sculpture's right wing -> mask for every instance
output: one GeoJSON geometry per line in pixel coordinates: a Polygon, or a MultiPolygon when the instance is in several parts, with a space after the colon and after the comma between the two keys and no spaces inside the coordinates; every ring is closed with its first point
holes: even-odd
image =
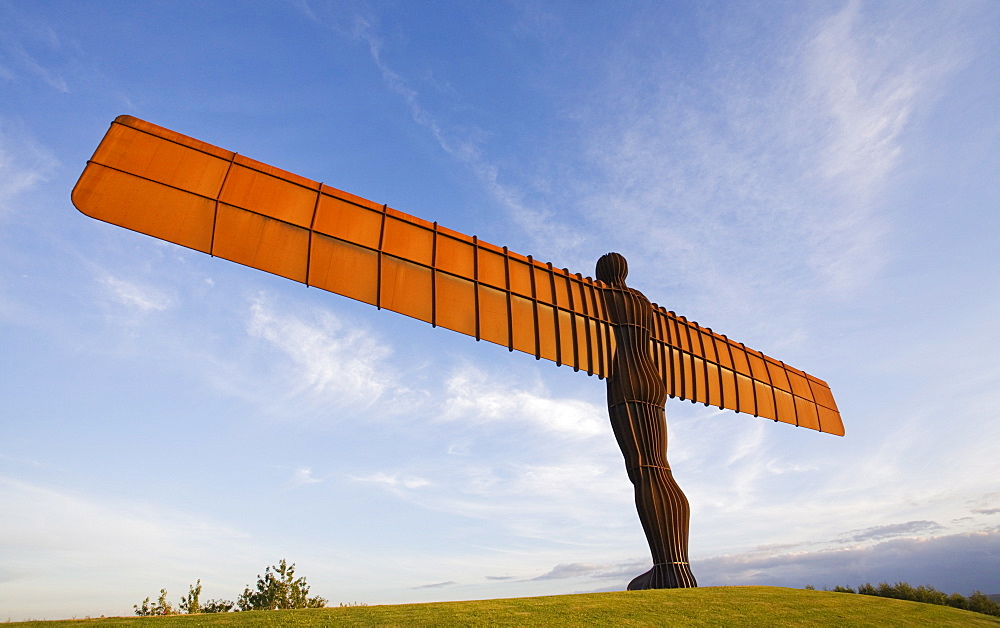
{"type": "Polygon", "coordinates": [[[666,382],[670,396],[767,418],[840,436],[844,436],[844,426],[829,386],[821,380],[752,349],[661,307],[655,306],[654,311],[654,337],[651,348],[654,363],[666,382]]]}
{"type": "Polygon", "coordinates": [[[607,376],[614,340],[595,281],[438,225],[129,116],[117,117],[73,191],[73,202],[84,214],[116,225],[384,308],[468,335],[601,376],[607,376]]]}

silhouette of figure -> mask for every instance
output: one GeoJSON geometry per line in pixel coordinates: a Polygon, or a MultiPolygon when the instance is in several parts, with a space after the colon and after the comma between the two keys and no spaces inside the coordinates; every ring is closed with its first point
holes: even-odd
{"type": "Polygon", "coordinates": [[[628,476],[634,487],[637,511],[652,554],[653,568],[630,581],[628,590],[692,587],[698,586],[688,563],[689,503],[673,477],[666,457],[667,437],[665,413],[666,388],[649,355],[653,321],[653,311],[650,301],[640,292],[626,286],[627,264],[624,256],[612,252],[601,257],[597,263],[596,277],[607,285],[601,292],[615,334],[616,346],[607,383],[609,415],[615,436],[625,459],[628,476]]]}

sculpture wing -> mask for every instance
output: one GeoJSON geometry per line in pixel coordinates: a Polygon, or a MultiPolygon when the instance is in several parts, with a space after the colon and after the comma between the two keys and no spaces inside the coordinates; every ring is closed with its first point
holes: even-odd
{"type": "Polygon", "coordinates": [[[829,387],[826,382],[743,345],[659,306],[654,306],[654,338],[651,344],[651,352],[655,365],[663,377],[670,396],[767,418],[840,436],[844,435],[843,423],[829,387]]]}
{"type": "Polygon", "coordinates": [[[431,323],[599,376],[606,376],[614,340],[594,281],[426,221],[129,116],[120,116],[114,122],[73,190],[73,204],[88,216],[345,296],[431,323]]]}

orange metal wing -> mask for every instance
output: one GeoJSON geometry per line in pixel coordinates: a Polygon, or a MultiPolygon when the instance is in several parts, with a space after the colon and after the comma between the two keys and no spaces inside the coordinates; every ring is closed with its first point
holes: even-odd
{"type": "Polygon", "coordinates": [[[733,410],[837,435],[844,436],[844,429],[840,414],[828,385],[821,380],[743,345],[659,306],[654,306],[654,337],[650,346],[654,363],[664,379],[670,396],[733,410]]]}
{"type": "MultiPolygon", "coordinates": [[[[477,338],[606,378],[615,343],[600,291],[604,284],[403,213],[129,116],[116,118],[71,195],[75,206],[88,216],[384,308],[477,338]]],[[[651,352],[672,396],[842,435],[843,426],[827,384],[657,307],[651,352]]]]}
{"type": "Polygon", "coordinates": [[[73,191],[72,199],[77,208],[88,216],[342,295],[542,358],[605,377],[614,339],[594,281],[426,221],[129,116],[115,119],[73,191]]]}

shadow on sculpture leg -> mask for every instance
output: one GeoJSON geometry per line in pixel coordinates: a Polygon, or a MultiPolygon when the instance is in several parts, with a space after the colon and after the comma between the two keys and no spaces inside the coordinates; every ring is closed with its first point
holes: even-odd
{"type": "Polygon", "coordinates": [[[652,363],[649,352],[652,329],[652,306],[642,293],[626,286],[627,265],[623,256],[610,252],[597,262],[597,278],[608,286],[600,291],[614,331],[616,344],[607,385],[609,415],[616,439],[623,454],[630,481],[634,484],[636,508],[652,554],[653,568],[630,582],[628,589],[697,587],[688,562],[688,538],[690,511],[687,499],[673,478],[667,459],[667,433],[664,407],[667,396],[666,386],[652,363]]]}

